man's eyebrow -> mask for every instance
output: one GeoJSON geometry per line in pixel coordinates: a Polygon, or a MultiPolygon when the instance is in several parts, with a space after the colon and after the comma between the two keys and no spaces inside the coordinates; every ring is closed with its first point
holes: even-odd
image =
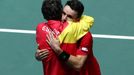
{"type": "Polygon", "coordinates": [[[73,18],[72,15],[67,14],[63,11],[61,12],[65,15],[67,15],[67,17],[72,18],[73,18]]]}

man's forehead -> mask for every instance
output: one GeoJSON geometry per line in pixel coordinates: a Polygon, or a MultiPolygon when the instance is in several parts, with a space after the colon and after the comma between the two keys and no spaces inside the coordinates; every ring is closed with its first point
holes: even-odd
{"type": "Polygon", "coordinates": [[[71,7],[67,5],[65,5],[63,10],[66,14],[75,16],[76,14],[77,16],[77,12],[71,9],[71,7]]]}

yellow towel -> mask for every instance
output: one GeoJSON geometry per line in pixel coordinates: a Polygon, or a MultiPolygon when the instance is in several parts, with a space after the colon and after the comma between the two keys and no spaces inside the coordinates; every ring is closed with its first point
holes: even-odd
{"type": "Polygon", "coordinates": [[[68,21],[69,25],[64,29],[58,37],[60,41],[60,43],[75,43],[89,31],[92,26],[94,22],[94,18],[89,16],[83,15],[80,20],[81,21],[77,22],[68,21]]]}

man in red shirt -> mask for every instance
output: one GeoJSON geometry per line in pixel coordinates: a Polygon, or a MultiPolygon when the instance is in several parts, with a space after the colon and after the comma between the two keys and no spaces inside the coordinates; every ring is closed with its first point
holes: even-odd
{"type": "MultiPolygon", "coordinates": [[[[47,22],[42,22],[37,25],[36,32],[36,40],[38,45],[38,49],[47,49],[49,52],[49,54],[47,58],[42,60],[43,68],[44,75],[64,75],[64,71],[62,71],[62,66],[59,65],[61,64],[60,61],[58,59],[58,58],[47,43],[46,40],[46,35],[51,32],[55,34],[53,35],[57,35],[56,36],[60,34],[62,30],[63,28],[64,30],[64,26],[69,25],[65,23],[63,24],[61,23],[62,9],[62,5],[60,1],[61,0],[44,0],[42,6],[42,13],[45,20],[46,18],[47,22]],[[61,71],[58,71],[56,70],[61,69],[61,71]]],[[[43,51],[47,52],[46,50],[43,51]]]]}

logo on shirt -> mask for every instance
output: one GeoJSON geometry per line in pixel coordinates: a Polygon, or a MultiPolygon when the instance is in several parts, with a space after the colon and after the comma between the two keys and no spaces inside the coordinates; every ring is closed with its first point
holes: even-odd
{"type": "Polygon", "coordinates": [[[57,35],[61,34],[60,33],[58,30],[54,29],[53,32],[57,35]]]}
{"type": "Polygon", "coordinates": [[[88,49],[86,47],[82,47],[81,49],[82,51],[86,51],[87,53],[88,49]]]}
{"type": "Polygon", "coordinates": [[[50,32],[49,28],[47,26],[43,26],[42,29],[42,30],[46,32],[50,32]]]}
{"type": "Polygon", "coordinates": [[[48,33],[50,32],[55,35],[59,35],[60,33],[58,30],[54,29],[53,30],[46,26],[44,26],[43,25],[42,30],[48,33]]]}

